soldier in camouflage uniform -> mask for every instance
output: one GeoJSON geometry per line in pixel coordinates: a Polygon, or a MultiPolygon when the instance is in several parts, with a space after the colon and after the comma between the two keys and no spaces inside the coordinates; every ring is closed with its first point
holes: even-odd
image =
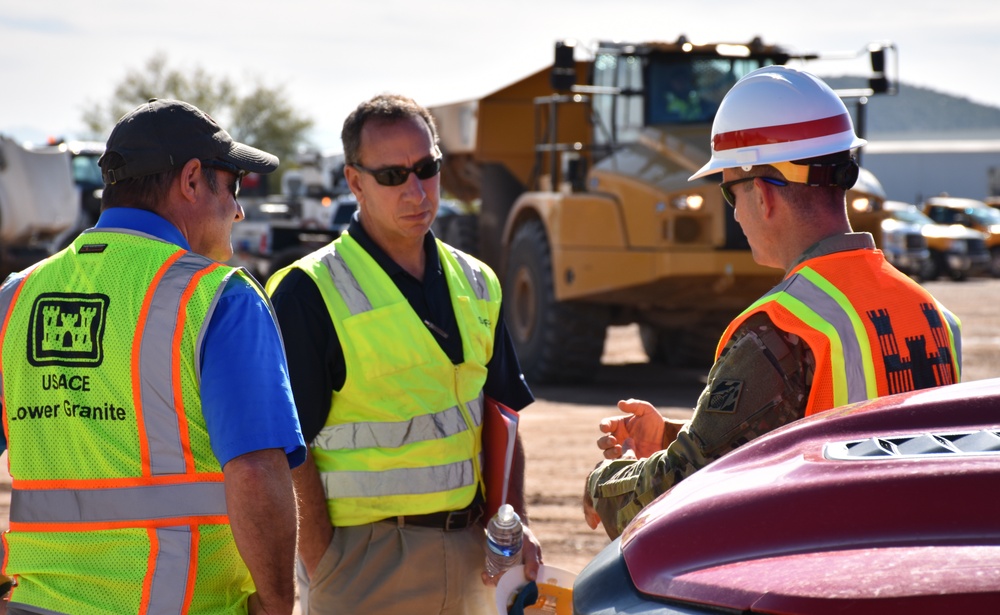
{"type": "Polygon", "coordinates": [[[888,264],[868,233],[852,233],[844,196],[857,178],[858,166],[850,151],[866,142],[855,135],[847,110],[834,92],[813,76],[783,67],[767,67],[750,73],[726,95],[712,128],[712,158],[692,179],[723,171],[722,193],[748,238],[756,263],[786,270],[786,279],[742,313],[723,334],[716,360],[689,424],[666,421],[649,403],[630,399],[618,405],[628,416],[602,421],[599,445],[607,459],[588,476],[584,500],[585,517],[593,529],[601,522],[614,539],[644,506],[705,465],[760,435],[817,412],[877,396],[957,382],[960,374],[960,325],[957,319],[917,284],[888,264]]]}

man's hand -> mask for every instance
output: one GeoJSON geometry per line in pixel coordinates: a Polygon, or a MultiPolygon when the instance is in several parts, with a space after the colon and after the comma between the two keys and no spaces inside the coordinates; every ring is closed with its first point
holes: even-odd
{"type": "Polygon", "coordinates": [[[631,458],[644,458],[662,449],[665,429],[665,420],[650,402],[633,399],[618,401],[618,408],[628,416],[606,418],[601,421],[599,427],[602,433],[609,434],[598,438],[597,444],[606,459],[631,458]]]}
{"type": "MultiPolygon", "coordinates": [[[[536,580],[539,569],[542,563],[542,550],[539,542],[527,525],[522,525],[523,533],[522,562],[524,566],[523,573],[526,580],[536,580]]],[[[496,586],[503,575],[499,574],[495,577],[490,577],[484,569],[481,576],[482,580],[485,585],[489,585],[496,586]]]]}

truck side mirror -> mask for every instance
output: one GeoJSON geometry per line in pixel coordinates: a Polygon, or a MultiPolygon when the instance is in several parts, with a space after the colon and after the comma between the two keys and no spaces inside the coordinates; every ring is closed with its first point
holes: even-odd
{"type": "Polygon", "coordinates": [[[557,41],[555,45],[555,57],[551,75],[551,86],[557,91],[569,91],[576,82],[576,68],[574,56],[575,44],[571,41],[557,41]]]}
{"type": "Polygon", "coordinates": [[[873,72],[878,73],[884,73],[885,69],[885,50],[883,46],[870,51],[871,63],[873,72]]]}
{"type": "Polygon", "coordinates": [[[884,94],[894,90],[893,85],[886,74],[886,46],[876,44],[869,46],[870,59],[873,75],[868,81],[869,87],[875,94],[884,94]]]}

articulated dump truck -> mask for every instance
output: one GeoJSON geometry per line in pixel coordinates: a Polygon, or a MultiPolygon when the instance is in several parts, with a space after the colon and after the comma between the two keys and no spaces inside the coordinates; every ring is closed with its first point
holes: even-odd
{"type": "MultiPolygon", "coordinates": [[[[798,56],[757,39],[747,44],[694,45],[682,37],[674,43],[600,43],[590,59],[577,60],[573,43],[556,42],[554,64],[480,99],[432,107],[444,151],[443,189],[454,197],[479,206],[475,214],[441,216],[436,227],[442,239],[481,258],[496,270],[502,281],[506,316],[528,382],[568,383],[589,381],[599,366],[608,325],[639,323],[645,349],[652,359],[680,366],[710,366],[719,336],[732,318],[780,280],[783,272],[755,265],[748,243],[720,193],[717,178],[688,182],[688,177],[710,159],[709,139],[713,117],[726,92],[743,76],[758,67],[820,56],[798,56]]],[[[886,45],[871,48],[873,76],[862,96],[888,90],[884,69],[886,45]]]]}

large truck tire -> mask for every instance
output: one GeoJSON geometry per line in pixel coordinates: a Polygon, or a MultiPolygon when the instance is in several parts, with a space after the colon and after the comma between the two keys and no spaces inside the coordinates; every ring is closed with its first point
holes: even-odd
{"type": "Polygon", "coordinates": [[[640,325],[639,333],[643,348],[651,362],[673,367],[690,368],[710,368],[714,362],[717,343],[729,322],[721,319],[711,319],[694,327],[661,328],[645,323],[640,325]]]}
{"type": "Polygon", "coordinates": [[[560,302],[555,300],[550,246],[544,229],[540,221],[533,220],[525,223],[516,230],[511,241],[504,281],[504,299],[506,323],[513,339],[524,375],[529,384],[540,383],[565,384],[592,381],[600,365],[609,318],[609,310],[603,306],[567,301],[560,302]]]}

